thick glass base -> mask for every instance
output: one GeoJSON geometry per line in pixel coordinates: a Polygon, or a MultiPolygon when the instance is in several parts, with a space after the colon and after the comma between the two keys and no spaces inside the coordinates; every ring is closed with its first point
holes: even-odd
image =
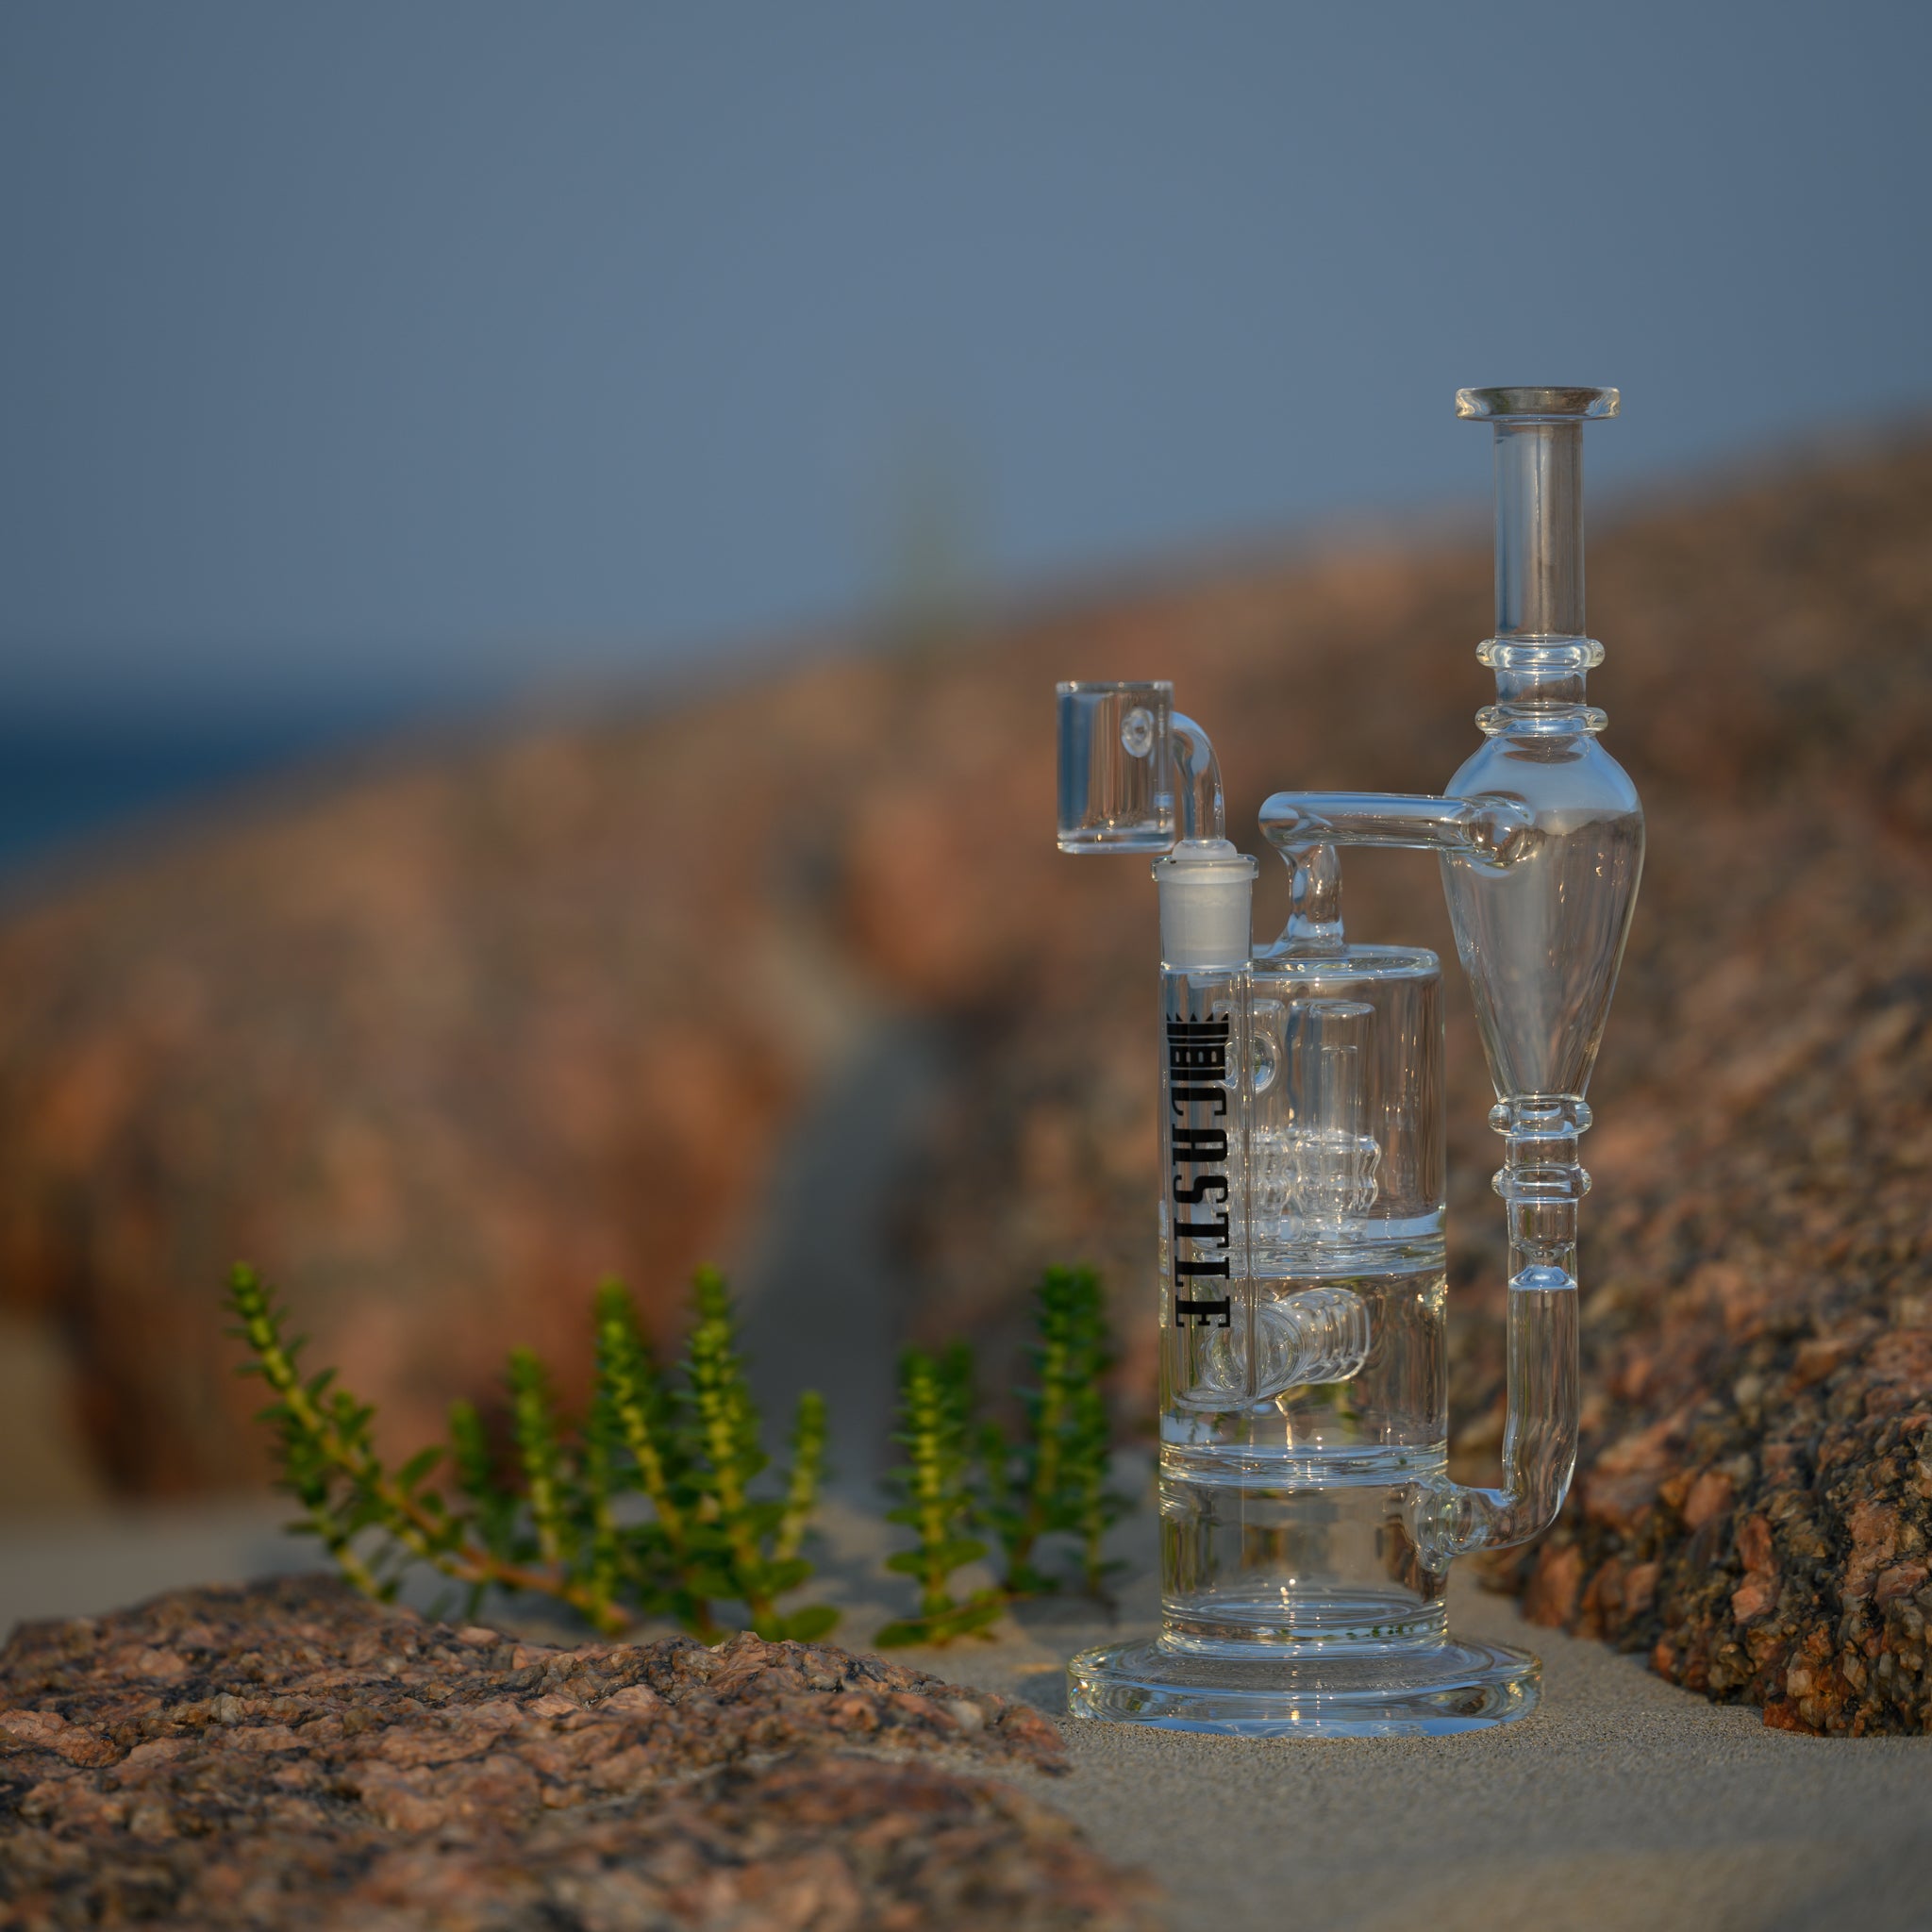
{"type": "Polygon", "coordinates": [[[1289,1652],[1257,1644],[1255,1657],[1230,1657],[1227,1644],[1208,1651],[1158,1638],[1091,1650],[1074,1657],[1068,1668],[1071,1714],[1079,1717],[1241,1736],[1350,1737],[1453,1734],[1507,1723],[1527,1715],[1539,1702],[1541,1665],[1533,1655],[1506,1647],[1447,1637],[1437,1645],[1391,1648],[1351,1657],[1339,1648],[1289,1652]]]}

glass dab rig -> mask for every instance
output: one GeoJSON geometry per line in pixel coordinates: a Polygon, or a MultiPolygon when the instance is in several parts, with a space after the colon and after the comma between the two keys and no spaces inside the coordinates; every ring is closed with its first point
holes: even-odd
{"type": "Polygon", "coordinates": [[[1590,1179],[1576,1158],[1589,1086],[1635,901],[1645,837],[1635,788],[1597,740],[1607,719],[1584,695],[1603,647],[1584,634],[1582,425],[1618,412],[1615,389],[1508,388],[1459,391],[1457,414],[1494,426],[1496,627],[1477,656],[1496,675],[1497,701],[1477,715],[1484,741],[1441,795],[1276,792],[1258,824],[1291,873],[1291,917],[1278,941],[1255,948],[1249,919],[1257,863],[1225,840],[1219,765],[1205,731],[1174,708],[1167,682],[1059,685],[1059,844],[1068,853],[1155,853],[1161,945],[1159,1505],[1164,1625],[1157,1638],[1084,1652],[1069,1665],[1072,1711],[1085,1717],[1253,1735],[1440,1734],[1512,1721],[1535,1707],[1541,1666],[1530,1654],[1450,1635],[1444,1591],[1453,1557],[1524,1543],[1554,1521],[1574,1470],[1578,1394],[1576,1214],[1590,1179]],[[1365,844],[1435,851],[1497,1099],[1490,1118],[1507,1148],[1494,1185],[1508,1217],[1507,1412],[1500,1489],[1466,1488],[1447,1476],[1442,1024],[1438,957],[1424,949],[1346,942],[1338,849],[1365,844]]]}

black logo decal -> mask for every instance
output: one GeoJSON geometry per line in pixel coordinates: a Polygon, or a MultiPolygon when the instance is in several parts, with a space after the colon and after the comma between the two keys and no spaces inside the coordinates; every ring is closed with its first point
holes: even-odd
{"type": "Polygon", "coordinates": [[[1173,1201],[1176,1210],[1192,1209],[1191,1216],[1176,1212],[1173,1226],[1174,1312],[1175,1322],[1207,1326],[1231,1327],[1231,1298],[1194,1299],[1178,1291],[1205,1276],[1225,1280],[1231,1276],[1228,1158],[1228,1137],[1225,1127],[1191,1124],[1189,1108],[1208,1108],[1209,1118],[1224,1118],[1228,1111],[1227,1070],[1231,1024],[1225,1017],[1208,1021],[1170,1021],[1167,1025],[1173,1201]]]}

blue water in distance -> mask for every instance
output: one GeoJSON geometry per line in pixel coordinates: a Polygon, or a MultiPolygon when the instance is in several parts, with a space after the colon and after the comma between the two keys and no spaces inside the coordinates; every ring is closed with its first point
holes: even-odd
{"type": "Polygon", "coordinates": [[[0,30],[0,864],[19,861],[353,737],[410,680],[445,709],[556,676],[658,672],[857,609],[937,550],[970,589],[1070,579],[1332,517],[1486,497],[1487,436],[1451,417],[1458,383],[1616,382],[1627,411],[1591,443],[1591,499],[1932,404],[1923,185],[1932,175],[1932,11],[1919,0],[1619,0],[1388,1],[1375,8],[1089,0],[912,8],[868,0],[674,8],[590,0],[553,9],[505,0],[337,0],[324,8],[13,0],[0,30]]]}
{"type": "Polygon", "coordinates": [[[220,719],[200,724],[172,721],[158,729],[112,709],[96,718],[0,724],[0,892],[35,892],[126,847],[199,817],[244,808],[263,779],[309,763],[321,764],[373,742],[406,718],[348,707],[312,714],[220,719]]]}

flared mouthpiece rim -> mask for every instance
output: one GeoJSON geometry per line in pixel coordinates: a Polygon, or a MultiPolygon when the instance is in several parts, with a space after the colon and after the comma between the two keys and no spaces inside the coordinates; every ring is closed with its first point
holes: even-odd
{"type": "Polygon", "coordinates": [[[1485,421],[1533,421],[1594,420],[1614,417],[1620,413],[1621,392],[1614,388],[1559,387],[1501,387],[1462,389],[1457,391],[1456,408],[1458,419],[1485,421]]]}

